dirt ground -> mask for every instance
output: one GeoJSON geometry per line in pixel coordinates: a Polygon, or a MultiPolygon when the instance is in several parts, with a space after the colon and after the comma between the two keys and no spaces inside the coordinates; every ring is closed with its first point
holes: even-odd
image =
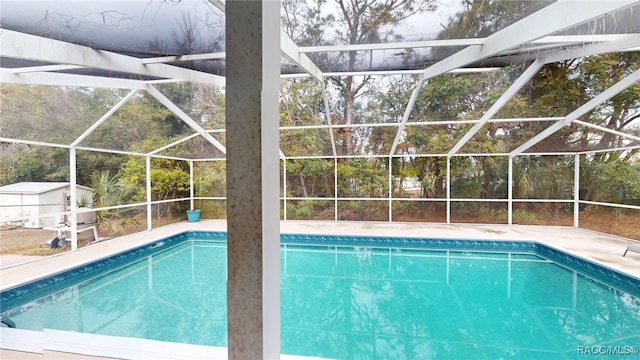
{"type": "MultiPolygon", "coordinates": [[[[4,230],[0,231],[0,255],[10,254],[29,255],[51,255],[69,250],[71,246],[64,246],[60,248],[54,249],[44,243],[56,236],[55,232],[50,230],[32,229],[13,229],[11,230],[4,230]]],[[[84,243],[80,243],[79,246],[87,245],[84,243]]],[[[64,240],[60,244],[65,245],[64,240]]]]}
{"type": "Polygon", "coordinates": [[[630,214],[618,216],[610,214],[581,214],[579,226],[583,228],[624,237],[631,239],[640,240],[640,213],[636,214],[630,213],[630,214]]]}
{"type": "MultiPolygon", "coordinates": [[[[49,246],[44,244],[46,240],[51,240],[55,235],[54,231],[35,229],[11,229],[11,230],[0,230],[0,255],[14,254],[19,255],[50,255],[70,250],[69,245],[54,250],[49,246]]],[[[632,213],[623,215],[603,214],[580,214],[580,227],[592,230],[624,237],[632,239],[640,240],[640,218],[632,213]]],[[[557,225],[572,226],[572,216],[567,214],[553,219],[543,219],[544,224],[539,221],[528,223],[535,225],[557,225]]],[[[78,245],[80,247],[87,245],[90,241],[80,241],[78,245]]],[[[517,222],[520,224],[526,224],[526,222],[517,222]]],[[[469,221],[471,223],[478,221],[469,221]]]]}

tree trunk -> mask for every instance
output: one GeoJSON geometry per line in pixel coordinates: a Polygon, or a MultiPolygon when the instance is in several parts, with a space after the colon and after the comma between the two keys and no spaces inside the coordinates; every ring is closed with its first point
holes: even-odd
{"type": "Polygon", "coordinates": [[[303,191],[303,195],[306,199],[308,197],[308,193],[306,187],[304,176],[303,177],[302,173],[300,173],[298,174],[301,185],[301,187],[303,191]]]}

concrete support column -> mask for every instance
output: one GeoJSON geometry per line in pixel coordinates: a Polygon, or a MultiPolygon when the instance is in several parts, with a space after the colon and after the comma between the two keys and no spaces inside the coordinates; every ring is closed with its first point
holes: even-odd
{"type": "Polygon", "coordinates": [[[226,1],[226,113],[228,272],[227,294],[228,314],[228,339],[229,359],[278,359],[280,354],[279,191],[279,167],[278,100],[280,84],[280,44],[279,1],[226,1]]]}

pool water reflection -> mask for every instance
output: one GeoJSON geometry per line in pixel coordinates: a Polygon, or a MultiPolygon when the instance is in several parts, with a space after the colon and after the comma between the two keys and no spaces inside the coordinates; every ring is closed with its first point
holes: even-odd
{"type": "MultiPolygon", "coordinates": [[[[293,244],[289,242],[281,246],[281,328],[283,353],[343,359],[524,358],[581,358],[579,347],[607,345],[624,347],[640,345],[640,296],[632,291],[624,291],[551,261],[533,251],[504,251],[411,248],[406,246],[322,245],[293,244]]],[[[46,328],[226,347],[226,242],[218,240],[193,239],[177,243],[127,265],[30,301],[10,310],[3,308],[2,318],[10,318],[18,328],[37,330],[46,328]]]]}

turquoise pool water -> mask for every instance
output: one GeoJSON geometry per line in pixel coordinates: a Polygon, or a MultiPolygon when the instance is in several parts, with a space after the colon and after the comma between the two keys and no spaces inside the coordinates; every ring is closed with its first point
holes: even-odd
{"type": "MultiPolygon", "coordinates": [[[[598,353],[636,355],[640,344],[640,285],[636,279],[614,274],[610,271],[537,244],[403,239],[319,237],[283,236],[281,255],[282,353],[341,359],[496,359],[502,358],[561,359],[584,358],[598,353]]],[[[2,317],[11,319],[18,328],[37,330],[46,328],[226,347],[226,244],[222,236],[201,236],[192,232],[176,239],[167,239],[110,259],[2,293],[2,317]]]]}

